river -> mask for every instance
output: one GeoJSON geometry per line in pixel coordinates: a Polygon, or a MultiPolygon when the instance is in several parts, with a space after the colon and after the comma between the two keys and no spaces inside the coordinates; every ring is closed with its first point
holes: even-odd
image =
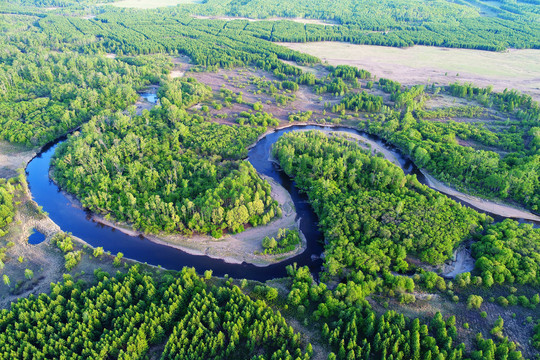
{"type": "MultiPolygon", "coordinates": [[[[201,255],[193,255],[171,247],[153,242],[142,236],[132,236],[92,220],[91,214],[68,198],[49,177],[49,171],[51,159],[58,145],[67,139],[63,138],[54,143],[44,147],[36,157],[30,161],[26,169],[29,187],[34,199],[62,230],[82,239],[93,247],[102,247],[113,254],[122,252],[126,258],[156,266],[160,265],[166,269],[179,270],[185,266],[194,267],[199,274],[211,269],[214,275],[219,276],[229,275],[234,278],[244,278],[262,281],[286,276],[286,266],[295,262],[300,266],[308,266],[314,275],[320,271],[322,264],[321,256],[324,250],[323,237],[317,228],[318,220],[305,195],[299,193],[292,180],[280,170],[278,166],[269,159],[272,146],[283,134],[294,131],[317,130],[328,132],[345,132],[353,135],[381,152],[402,168],[406,174],[415,174],[420,182],[426,184],[426,179],[419,169],[396,149],[376,137],[345,127],[326,127],[315,125],[297,125],[271,132],[261,139],[249,150],[248,160],[258,172],[272,178],[283,186],[290,193],[300,220],[300,228],[307,240],[307,248],[303,253],[285,261],[265,267],[259,267],[249,264],[233,264],[201,255]]],[[[499,221],[505,218],[487,213],[499,221]]],[[[469,204],[459,199],[453,198],[465,205],[469,204]]]]}

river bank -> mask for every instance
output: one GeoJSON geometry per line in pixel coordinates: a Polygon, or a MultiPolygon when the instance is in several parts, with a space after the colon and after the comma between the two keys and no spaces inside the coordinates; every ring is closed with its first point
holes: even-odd
{"type": "MultiPolygon", "coordinates": [[[[440,192],[454,197],[478,209],[495,215],[509,218],[529,220],[529,221],[540,222],[540,216],[532,213],[522,208],[496,201],[484,199],[468,194],[459,191],[437,180],[424,169],[419,169],[426,180],[426,185],[440,192]]],[[[306,122],[304,123],[289,123],[267,131],[258,138],[256,142],[247,148],[250,149],[261,140],[268,135],[277,131],[296,126],[318,126],[330,129],[328,130],[318,130],[328,134],[337,133],[343,136],[353,138],[362,144],[368,144],[370,149],[375,153],[380,153],[388,160],[394,164],[403,168],[403,166],[394,153],[378,143],[362,135],[344,131],[329,130],[336,128],[345,128],[360,132],[362,131],[353,126],[338,124],[321,124],[313,122],[306,122]]],[[[311,129],[301,129],[300,131],[308,131],[311,129]]]]}
{"type": "Polygon", "coordinates": [[[192,255],[205,256],[215,259],[220,259],[230,264],[250,263],[256,266],[263,267],[292,258],[306,250],[307,244],[305,237],[299,229],[299,223],[296,219],[297,215],[292,198],[285,188],[269,177],[261,175],[264,180],[268,181],[272,189],[271,195],[278,203],[282,211],[282,216],[263,226],[251,227],[238,234],[225,234],[220,240],[207,235],[197,234],[191,237],[175,234],[160,234],[154,235],[142,233],[125,224],[120,224],[106,219],[102,216],[92,213],[92,221],[115,229],[127,235],[135,237],[143,237],[155,243],[175,248],[192,255]],[[278,230],[284,228],[298,230],[303,240],[300,246],[291,252],[277,255],[270,255],[256,254],[264,251],[262,240],[265,236],[277,238],[278,230]]]}
{"type": "Polygon", "coordinates": [[[453,196],[477,208],[496,215],[511,218],[528,220],[538,222],[540,222],[540,216],[534,214],[525,210],[514,207],[510,205],[499,202],[487,200],[471,195],[460,192],[449,186],[437,180],[423,169],[421,169],[422,174],[425,176],[427,185],[434,189],[447,195],[453,196]]]}
{"type": "MultiPolygon", "coordinates": [[[[211,268],[216,275],[244,276],[247,270],[252,279],[263,280],[286,275],[285,267],[295,261],[300,266],[308,265],[312,271],[317,272],[322,264],[320,257],[324,250],[322,234],[317,229],[318,220],[306,197],[298,192],[293,181],[281,172],[270,160],[272,145],[284,134],[291,131],[317,130],[330,134],[343,135],[350,139],[360,142],[363,147],[382,155],[408,172],[420,172],[409,159],[380,139],[363,133],[350,126],[331,124],[303,124],[287,123],[277,129],[270,129],[260,136],[256,145],[251,145],[246,160],[252,164],[261,177],[269,181],[272,187],[272,195],[280,205],[284,216],[262,227],[249,228],[243,233],[232,235],[227,234],[219,240],[206,236],[185,237],[174,235],[161,235],[155,236],[142,234],[123,224],[117,224],[84,211],[70,195],[61,192],[48,176],[51,159],[58,144],[50,145],[32,161],[28,164],[27,171],[32,193],[37,203],[42,205],[62,230],[72,232],[74,236],[83,239],[93,247],[102,247],[113,254],[122,252],[126,258],[153,265],[159,265],[168,269],[179,269],[185,266],[194,266],[200,273],[211,268]],[[256,254],[263,251],[262,240],[265,236],[276,237],[279,228],[298,228],[306,239],[294,252],[272,256],[256,254]],[[296,220],[298,213],[302,220],[296,220]]],[[[497,210],[513,209],[508,206],[502,206],[497,210]]]]}

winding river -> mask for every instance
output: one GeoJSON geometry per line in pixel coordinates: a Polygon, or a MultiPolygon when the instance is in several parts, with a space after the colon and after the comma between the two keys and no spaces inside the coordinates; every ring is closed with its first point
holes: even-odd
{"type": "MultiPolygon", "coordinates": [[[[279,169],[277,165],[269,160],[272,145],[284,134],[293,131],[318,130],[329,132],[349,133],[380,152],[403,169],[406,174],[415,174],[420,182],[429,185],[421,171],[395,148],[375,137],[346,127],[335,127],[331,128],[315,125],[298,125],[274,131],[265,136],[249,150],[248,160],[259,173],[270,177],[279,183],[291,194],[300,222],[300,228],[307,240],[307,248],[303,253],[280,263],[264,267],[258,267],[247,263],[237,264],[226,263],[222,260],[200,255],[193,255],[171,247],[153,242],[142,236],[132,236],[92,220],[91,214],[70,200],[49,177],[50,162],[57,146],[66,139],[61,139],[54,143],[44,147],[41,151],[26,167],[28,184],[34,199],[63,231],[70,232],[94,247],[100,246],[114,254],[122,252],[126,258],[153,265],[160,265],[167,269],[179,270],[185,266],[194,267],[199,274],[207,270],[212,270],[214,275],[221,276],[227,274],[235,278],[244,278],[261,281],[286,276],[286,266],[293,263],[303,266],[307,265],[315,275],[320,271],[322,264],[321,256],[324,250],[322,234],[317,229],[318,220],[304,194],[300,194],[293,181],[279,169]]],[[[498,221],[503,220],[504,217],[487,213],[498,221]]],[[[459,203],[475,208],[462,200],[454,198],[459,203]]]]}

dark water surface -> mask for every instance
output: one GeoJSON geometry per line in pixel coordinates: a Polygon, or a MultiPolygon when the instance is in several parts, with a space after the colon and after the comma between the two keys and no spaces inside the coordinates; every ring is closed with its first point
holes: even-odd
{"type": "Polygon", "coordinates": [[[42,242],[46,239],[46,236],[43,234],[35,230],[34,231],[30,236],[29,235],[28,242],[29,244],[34,245],[40,244],[42,242]]]}
{"type": "MultiPolygon", "coordinates": [[[[330,128],[313,125],[298,125],[273,132],[258,142],[248,153],[248,160],[259,173],[269,176],[279,183],[291,194],[300,222],[300,228],[307,240],[307,248],[303,253],[281,263],[264,267],[259,267],[248,264],[230,264],[218,259],[213,259],[206,256],[193,255],[168,246],[154,243],[142,236],[130,236],[110,227],[93,221],[89,213],[69,200],[49,178],[49,170],[50,162],[56,148],[65,138],[59,140],[55,143],[45,147],[28,165],[26,169],[29,186],[34,199],[65,232],[70,232],[95,247],[100,246],[114,254],[121,252],[128,258],[153,265],[160,265],[167,269],[179,270],[185,266],[194,267],[200,274],[206,270],[213,270],[213,274],[217,276],[229,275],[235,278],[243,278],[263,281],[274,278],[286,276],[286,266],[293,263],[303,266],[307,265],[314,274],[318,273],[323,265],[320,257],[324,250],[322,234],[318,230],[318,220],[305,195],[299,193],[292,180],[279,169],[269,158],[272,145],[285,133],[301,130],[327,130],[330,128]]],[[[346,127],[333,127],[332,130],[357,134],[377,143],[392,152],[399,162],[406,174],[415,174],[421,183],[425,183],[425,179],[417,167],[397,150],[376,137],[346,127]]],[[[498,221],[505,218],[489,214],[498,221]]],[[[464,202],[454,198],[458,202],[468,205],[464,202]]]]}

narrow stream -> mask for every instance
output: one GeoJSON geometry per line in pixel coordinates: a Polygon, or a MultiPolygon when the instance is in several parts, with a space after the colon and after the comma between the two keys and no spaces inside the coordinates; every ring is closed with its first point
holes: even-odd
{"type": "MultiPolygon", "coordinates": [[[[320,257],[324,250],[322,234],[318,230],[318,220],[304,194],[300,194],[289,177],[279,170],[278,166],[269,160],[272,145],[285,133],[295,131],[316,130],[345,132],[361,136],[365,142],[383,148],[395,157],[406,174],[415,174],[421,183],[426,183],[425,178],[417,167],[396,149],[377,138],[350,128],[340,127],[329,128],[315,125],[297,125],[270,133],[256,144],[248,153],[248,160],[260,174],[267,175],[279,183],[291,194],[300,222],[300,228],[307,240],[307,248],[303,253],[283,262],[265,267],[259,267],[249,264],[232,264],[205,256],[193,255],[165,245],[154,243],[142,236],[130,236],[115,229],[91,220],[90,213],[76,205],[62,193],[58,187],[49,177],[50,162],[56,148],[65,138],[43,148],[41,152],[26,167],[28,183],[34,199],[60,228],[82,239],[94,247],[100,246],[114,254],[122,252],[126,258],[153,265],[160,265],[167,269],[180,270],[183,266],[193,267],[200,273],[211,269],[216,276],[230,275],[234,278],[245,278],[261,281],[286,276],[286,266],[293,263],[303,266],[307,265],[314,274],[318,273],[323,265],[320,257]]],[[[497,221],[501,221],[505,217],[489,214],[497,221]]],[[[469,206],[466,202],[453,198],[460,203],[469,206]]]]}

